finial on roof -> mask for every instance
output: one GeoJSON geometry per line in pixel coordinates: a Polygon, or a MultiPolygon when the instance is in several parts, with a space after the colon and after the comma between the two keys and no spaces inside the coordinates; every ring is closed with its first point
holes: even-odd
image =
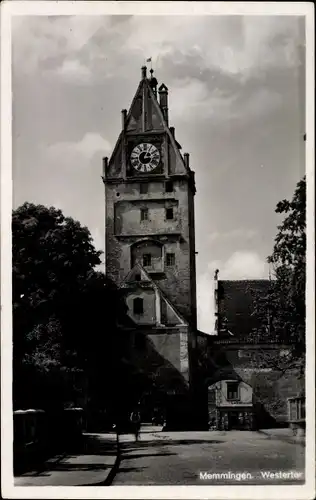
{"type": "Polygon", "coordinates": [[[157,79],[153,76],[154,71],[152,68],[150,69],[151,77],[149,81],[150,86],[152,89],[154,93],[155,97],[157,97],[157,89],[158,83],[157,79]]]}
{"type": "Polygon", "coordinates": [[[146,79],[147,75],[147,68],[145,65],[143,67],[142,65],[141,72],[142,79],[146,79]]]}

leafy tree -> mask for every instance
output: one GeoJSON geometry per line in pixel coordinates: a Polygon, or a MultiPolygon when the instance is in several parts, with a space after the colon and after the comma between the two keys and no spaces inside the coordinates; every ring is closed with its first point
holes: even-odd
{"type": "Polygon", "coordinates": [[[44,402],[53,404],[62,403],[83,395],[82,381],[88,381],[93,388],[91,392],[97,392],[95,388],[98,377],[114,366],[116,338],[116,318],[123,313],[122,302],[114,285],[107,280],[103,273],[95,271],[95,267],[100,263],[101,252],[95,250],[89,230],[70,218],[63,215],[61,211],[55,208],[25,203],[12,213],[13,260],[13,337],[14,359],[14,397],[16,406],[40,405],[44,402]]]}
{"type": "MultiPolygon", "coordinates": [[[[255,296],[255,313],[261,320],[262,328],[259,332],[261,339],[275,339],[291,345],[289,356],[283,357],[280,369],[284,372],[289,367],[300,367],[302,372],[304,370],[305,342],[305,301],[306,265],[306,181],[305,176],[297,185],[292,200],[282,200],[277,204],[276,212],[285,216],[282,222],[278,227],[278,232],[276,236],[272,255],[267,258],[273,269],[273,277],[270,288],[265,296],[255,296]]],[[[276,360],[272,359],[273,364],[276,365],[276,360]]]]}
{"type": "Polygon", "coordinates": [[[131,360],[130,354],[132,347],[130,332],[133,326],[127,316],[123,293],[99,271],[95,269],[100,263],[100,252],[95,249],[88,229],[53,207],[25,203],[12,213],[13,253],[13,293],[14,407],[30,407],[53,408],[70,404],[83,405],[89,410],[112,409],[114,414],[119,414],[122,408],[128,413],[130,405],[137,403],[143,389],[152,383],[145,372],[141,372],[137,362],[131,360]]]}

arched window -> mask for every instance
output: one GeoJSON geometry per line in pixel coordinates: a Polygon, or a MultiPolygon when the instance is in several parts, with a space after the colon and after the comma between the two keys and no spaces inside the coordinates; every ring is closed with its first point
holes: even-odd
{"type": "Polygon", "coordinates": [[[135,243],[131,247],[131,267],[133,268],[137,262],[138,263],[145,268],[147,272],[152,273],[159,272],[163,272],[164,265],[163,244],[158,241],[146,238],[135,243]]]}

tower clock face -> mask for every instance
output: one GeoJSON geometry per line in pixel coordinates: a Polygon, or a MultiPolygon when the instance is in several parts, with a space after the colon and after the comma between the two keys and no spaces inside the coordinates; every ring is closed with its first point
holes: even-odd
{"type": "Polygon", "coordinates": [[[158,149],[153,145],[149,143],[141,143],[135,147],[132,151],[130,160],[133,168],[139,172],[143,173],[147,173],[153,171],[158,165],[160,161],[160,154],[158,149]]]}

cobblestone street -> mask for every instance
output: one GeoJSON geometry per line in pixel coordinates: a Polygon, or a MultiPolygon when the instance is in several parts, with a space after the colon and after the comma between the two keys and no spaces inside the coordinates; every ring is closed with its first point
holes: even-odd
{"type": "Polygon", "coordinates": [[[304,480],[304,443],[295,442],[286,429],[263,432],[239,431],[222,432],[218,431],[206,432],[162,432],[160,427],[142,426],[139,442],[135,442],[133,434],[120,435],[120,460],[116,461],[115,435],[104,434],[86,435],[86,447],[80,454],[66,455],[60,458],[47,461],[42,470],[37,470],[15,477],[15,486],[66,486],[147,485],[170,485],[271,484],[302,484],[304,480]],[[269,473],[288,473],[289,478],[269,477],[269,473]],[[245,480],[238,475],[247,474],[245,480]]]}
{"type": "Polygon", "coordinates": [[[131,435],[121,436],[122,452],[120,466],[112,484],[117,485],[202,485],[211,484],[215,485],[226,484],[302,484],[304,480],[304,447],[288,438],[288,433],[280,432],[276,437],[259,432],[241,431],[219,432],[175,432],[169,433],[161,432],[158,428],[144,427],[142,431],[140,441],[135,443],[131,435]],[[230,478],[220,478],[216,476],[211,479],[200,479],[200,473],[215,474],[225,473],[230,474],[230,478]],[[276,473],[281,472],[289,472],[289,479],[266,477],[270,473],[276,473]],[[248,473],[248,479],[238,480],[233,474],[248,473]]]}

